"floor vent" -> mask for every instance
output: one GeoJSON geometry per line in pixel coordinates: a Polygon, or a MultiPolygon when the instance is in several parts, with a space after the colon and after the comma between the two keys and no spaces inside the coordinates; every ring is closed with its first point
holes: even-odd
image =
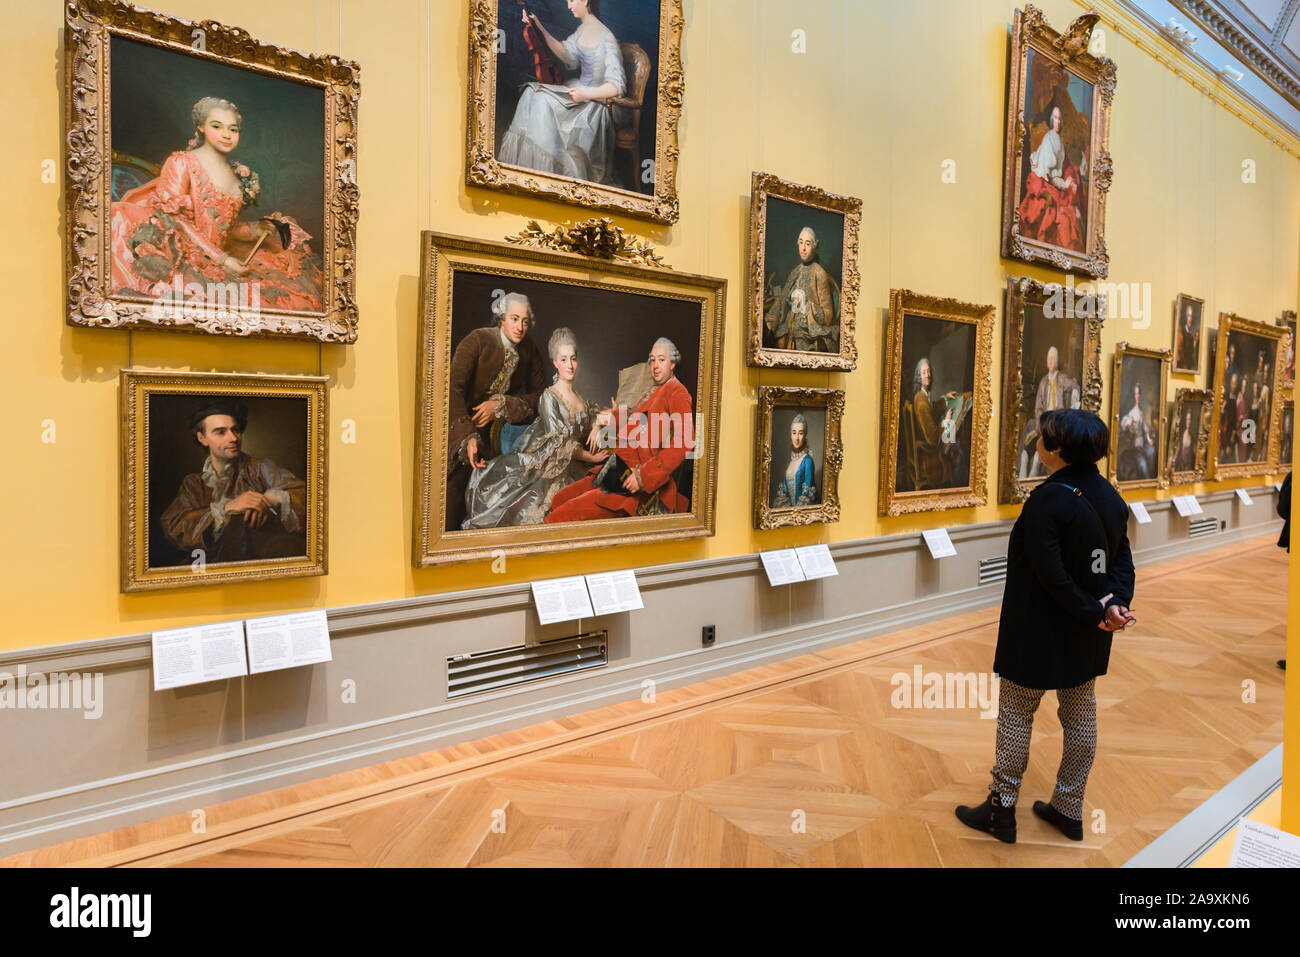
{"type": "Polygon", "coordinates": [[[448,697],[453,698],[475,693],[506,688],[525,683],[604,666],[608,663],[607,631],[602,630],[528,645],[520,645],[454,656],[447,659],[448,697]]]}
{"type": "Polygon", "coordinates": [[[1219,519],[1214,516],[1203,516],[1190,519],[1188,523],[1188,537],[1193,539],[1215,534],[1220,531],[1219,519]]]}
{"type": "Polygon", "coordinates": [[[979,585],[985,585],[1005,581],[1007,569],[1007,561],[1006,556],[997,557],[980,560],[978,564],[979,578],[979,585]]]}

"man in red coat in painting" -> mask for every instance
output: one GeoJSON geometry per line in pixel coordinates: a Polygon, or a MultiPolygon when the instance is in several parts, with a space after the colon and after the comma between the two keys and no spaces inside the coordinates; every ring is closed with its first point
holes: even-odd
{"type": "MultiPolygon", "coordinates": [[[[648,362],[654,384],[627,414],[627,428],[614,452],[626,468],[621,478],[622,493],[612,492],[595,484],[603,465],[594,467],[588,475],[555,493],[545,522],[554,523],[689,511],[690,501],[677,487],[671,475],[682,464],[694,443],[691,394],[673,374],[681,353],[671,341],[661,337],[652,348],[648,362]]],[[[602,428],[614,423],[613,409],[600,412],[587,444],[597,449],[602,428]]]]}
{"type": "Polygon", "coordinates": [[[1062,114],[1059,106],[1053,106],[1050,115],[1050,127],[1044,134],[1037,148],[1030,157],[1030,168],[1018,212],[1022,236],[1080,252],[1083,248],[1082,226],[1078,205],[1082,182],[1080,169],[1068,160],[1061,136],[1062,114]]]}

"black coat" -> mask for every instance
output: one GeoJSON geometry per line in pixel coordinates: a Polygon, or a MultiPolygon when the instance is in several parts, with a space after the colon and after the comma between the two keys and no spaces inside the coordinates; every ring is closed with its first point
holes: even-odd
{"type": "Polygon", "coordinates": [[[1127,533],[1128,506],[1093,464],[1060,468],[1030,494],[1010,534],[1005,588],[993,671],[1025,687],[1040,689],[1071,688],[1107,672],[1112,634],[1097,627],[1106,612],[1099,600],[1109,592],[1115,596],[1106,603],[1129,606],[1134,590],[1134,568],[1127,533]],[[1076,487],[1088,500],[1087,504],[1063,485],[1076,487]]]}
{"type": "Polygon", "coordinates": [[[1291,474],[1288,472],[1277,497],[1276,510],[1279,516],[1285,520],[1277,543],[1278,547],[1284,547],[1289,553],[1289,532],[1291,509],[1291,474]]]}

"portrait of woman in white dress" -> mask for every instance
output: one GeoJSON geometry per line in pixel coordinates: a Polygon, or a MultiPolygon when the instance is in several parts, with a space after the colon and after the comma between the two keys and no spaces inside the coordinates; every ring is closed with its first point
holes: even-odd
{"type": "Polygon", "coordinates": [[[619,40],[598,17],[600,0],[567,0],[568,11],[580,22],[578,28],[563,41],[552,35],[538,18],[522,11],[523,23],[541,36],[557,62],[572,75],[562,85],[533,81],[524,85],[511,122],[496,155],[499,162],[604,185],[616,185],[614,169],[616,126],[622,107],[606,102],[624,95],[627,84],[619,40]]]}
{"type": "Polygon", "coordinates": [[[551,335],[547,349],[556,371],[553,384],[540,395],[537,414],[511,453],[487,460],[473,472],[465,494],[466,516],[461,527],[465,529],[541,524],[544,520],[555,492],[585,476],[591,465],[605,461],[610,451],[591,452],[583,445],[594,421],[595,407],[574,391],[573,383],[578,370],[577,336],[564,326],[551,335]]]}

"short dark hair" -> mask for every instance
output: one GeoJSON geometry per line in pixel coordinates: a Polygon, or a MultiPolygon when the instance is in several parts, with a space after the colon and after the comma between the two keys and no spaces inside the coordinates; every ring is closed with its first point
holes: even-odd
{"type": "Polygon", "coordinates": [[[1048,451],[1057,452],[1066,463],[1074,465],[1095,463],[1107,453],[1109,446],[1109,429],[1095,412],[1079,409],[1059,409],[1044,412],[1039,419],[1039,426],[1044,445],[1048,451]]]}

